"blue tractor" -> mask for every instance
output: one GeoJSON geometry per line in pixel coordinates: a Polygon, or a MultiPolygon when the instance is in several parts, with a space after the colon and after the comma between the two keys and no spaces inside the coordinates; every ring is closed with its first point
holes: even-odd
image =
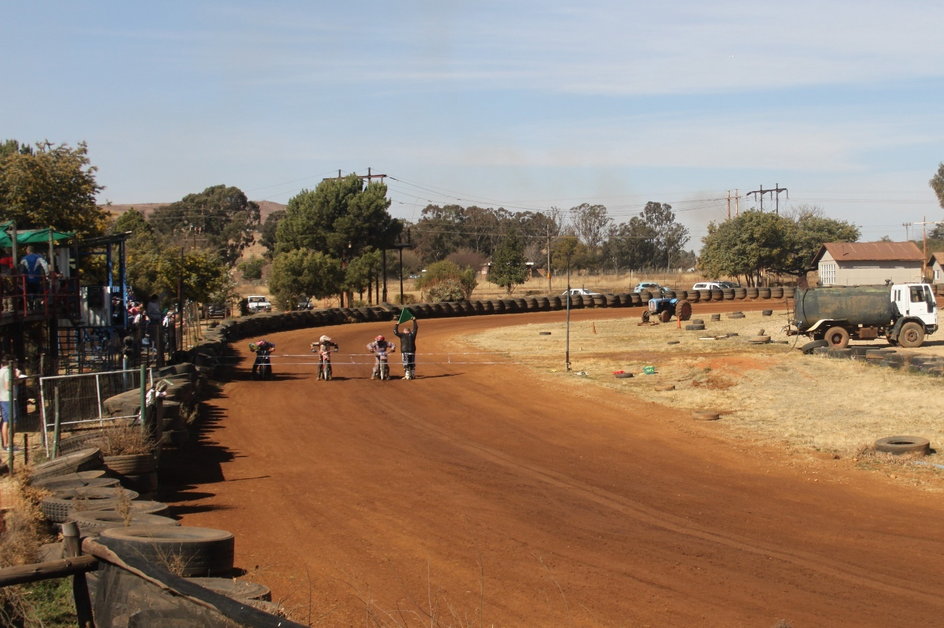
{"type": "Polygon", "coordinates": [[[686,321],[691,318],[692,310],[691,303],[687,300],[675,298],[666,298],[653,298],[648,301],[648,309],[642,313],[642,322],[649,322],[654,317],[664,323],[669,322],[674,315],[681,321],[686,321]]]}

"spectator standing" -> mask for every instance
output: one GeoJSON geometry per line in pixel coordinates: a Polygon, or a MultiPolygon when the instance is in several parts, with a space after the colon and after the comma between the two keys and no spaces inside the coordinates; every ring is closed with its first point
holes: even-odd
{"type": "Polygon", "coordinates": [[[36,307],[35,296],[43,293],[42,284],[43,280],[49,272],[49,267],[47,262],[44,257],[35,251],[33,245],[27,245],[26,253],[20,261],[19,265],[25,277],[27,294],[34,295],[30,300],[31,307],[36,307]]]}
{"type": "Polygon", "coordinates": [[[16,411],[16,398],[15,387],[22,375],[19,369],[15,368],[12,359],[7,355],[3,355],[0,359],[0,440],[4,451],[9,449],[11,434],[11,427],[15,428],[14,412],[16,411]]]}
{"type": "Polygon", "coordinates": [[[399,340],[405,379],[410,380],[415,379],[415,368],[416,338],[418,331],[418,322],[411,314],[408,309],[404,309],[404,312],[394,327],[393,333],[399,340]],[[401,331],[400,324],[412,319],[412,326],[401,331]]]}

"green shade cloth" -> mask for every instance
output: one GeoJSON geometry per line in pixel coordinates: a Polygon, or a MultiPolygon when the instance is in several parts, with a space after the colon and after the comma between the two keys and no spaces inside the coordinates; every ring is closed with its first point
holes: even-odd
{"type": "MultiPolygon", "coordinates": [[[[75,237],[75,232],[65,232],[57,231],[46,228],[44,229],[37,229],[17,230],[16,235],[17,245],[38,244],[43,244],[48,243],[51,239],[54,241],[59,241],[75,237]]],[[[13,244],[10,234],[6,231],[13,225],[11,221],[0,223],[0,246],[9,247],[13,244]]]]}

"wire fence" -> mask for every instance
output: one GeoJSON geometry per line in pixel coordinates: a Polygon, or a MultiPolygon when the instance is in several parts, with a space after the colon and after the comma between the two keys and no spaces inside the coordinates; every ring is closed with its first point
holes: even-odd
{"type": "MultiPolygon", "coordinates": [[[[95,423],[103,426],[106,421],[111,422],[126,419],[138,419],[138,409],[134,413],[121,415],[108,415],[104,401],[119,394],[141,389],[142,383],[141,370],[129,369],[95,373],[88,373],[43,377],[39,379],[40,397],[40,409],[42,420],[44,446],[49,447],[48,434],[52,432],[56,433],[60,430],[95,423]]],[[[145,369],[145,382],[149,385],[153,385],[153,372],[145,369]]]]}

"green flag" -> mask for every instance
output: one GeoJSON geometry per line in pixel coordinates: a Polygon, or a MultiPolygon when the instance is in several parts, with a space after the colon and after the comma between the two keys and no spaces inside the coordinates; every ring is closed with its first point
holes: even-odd
{"type": "Polygon", "coordinates": [[[414,317],[411,311],[407,308],[402,308],[398,321],[398,324],[402,324],[415,318],[414,317]]]}

